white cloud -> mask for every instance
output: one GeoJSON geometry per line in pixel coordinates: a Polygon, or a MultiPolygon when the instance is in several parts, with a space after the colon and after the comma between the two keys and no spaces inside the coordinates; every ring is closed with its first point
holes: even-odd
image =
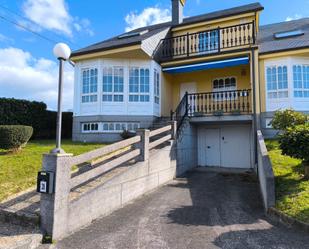
{"type": "Polygon", "coordinates": [[[287,17],[285,21],[290,21],[300,19],[302,18],[302,15],[298,14],[293,15],[295,16],[291,16],[287,17]]]}
{"type": "MultiPolygon", "coordinates": [[[[10,97],[20,99],[24,99],[42,101],[46,103],[49,109],[56,109],[57,102],[58,80],[58,66],[56,62],[43,58],[34,58],[29,52],[13,47],[0,49],[0,97],[10,97]]],[[[65,67],[64,78],[64,87],[63,104],[64,110],[72,109],[73,97],[73,92],[74,78],[73,69],[69,65],[65,67]]]]}
{"type": "Polygon", "coordinates": [[[81,19],[81,21],[79,17],[72,17],[69,12],[68,6],[64,0],[26,0],[23,5],[23,11],[26,17],[34,23],[23,21],[22,24],[32,28],[36,31],[41,31],[44,29],[58,32],[70,37],[73,35],[74,30],[81,32],[81,31],[85,31],[89,35],[93,35],[93,32],[90,27],[90,21],[87,19],[81,19]]]}
{"type": "Polygon", "coordinates": [[[171,13],[169,9],[161,9],[157,7],[150,7],[145,9],[140,13],[132,12],[128,14],[125,18],[126,24],[127,22],[126,32],[138,28],[160,23],[167,22],[171,20],[171,13]]]}

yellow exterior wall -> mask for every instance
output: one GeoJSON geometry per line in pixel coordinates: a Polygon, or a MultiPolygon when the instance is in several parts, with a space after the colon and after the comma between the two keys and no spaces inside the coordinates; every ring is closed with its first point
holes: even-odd
{"type": "Polygon", "coordinates": [[[266,99],[265,76],[265,66],[264,59],[260,59],[259,62],[259,84],[260,100],[260,106],[261,112],[265,112],[266,110],[266,99]]]}
{"type": "Polygon", "coordinates": [[[163,104],[162,115],[166,115],[169,114],[170,110],[175,110],[180,102],[180,87],[181,83],[189,83],[196,82],[197,92],[210,92],[213,90],[212,85],[213,80],[217,78],[222,78],[234,76],[237,80],[237,90],[246,89],[251,89],[250,70],[250,65],[245,65],[241,66],[219,69],[215,69],[196,72],[171,75],[164,74],[164,79],[165,90],[169,90],[162,96],[163,100],[163,104]],[[245,72],[245,75],[242,75],[242,72],[245,72]]]}

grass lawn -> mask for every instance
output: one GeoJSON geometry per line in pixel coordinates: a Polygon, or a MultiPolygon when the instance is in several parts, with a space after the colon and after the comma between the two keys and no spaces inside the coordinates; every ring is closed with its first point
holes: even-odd
{"type": "Polygon", "coordinates": [[[309,223],[309,180],[304,180],[304,169],[301,165],[301,161],[287,156],[283,156],[279,147],[278,141],[270,140],[265,142],[266,143],[273,166],[275,176],[276,188],[276,208],[281,211],[288,215],[297,219],[304,222],[309,223]]]}
{"type": "MultiPolygon", "coordinates": [[[[37,172],[41,169],[42,159],[42,154],[50,151],[55,145],[55,141],[45,140],[30,141],[25,148],[21,152],[17,154],[7,154],[5,150],[0,150],[0,201],[1,201],[12,195],[27,189],[35,185],[36,183],[37,172]]],[[[75,155],[81,154],[89,151],[104,146],[101,144],[92,144],[76,143],[69,140],[63,140],[62,143],[62,148],[68,153],[72,153],[75,155]]]]}

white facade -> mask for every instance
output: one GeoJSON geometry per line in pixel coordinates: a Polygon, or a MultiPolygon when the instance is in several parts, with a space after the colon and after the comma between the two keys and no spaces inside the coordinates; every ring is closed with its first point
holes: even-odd
{"type": "Polygon", "coordinates": [[[309,96],[296,97],[295,94],[299,90],[307,93],[307,90],[309,93],[309,82],[307,76],[303,75],[301,81],[303,85],[303,90],[295,87],[295,74],[292,67],[297,66],[305,67],[309,66],[309,58],[303,57],[281,57],[281,58],[265,60],[265,89],[260,89],[265,91],[266,95],[266,111],[271,112],[276,111],[280,109],[284,109],[291,108],[297,111],[305,111],[309,110],[309,96]],[[269,82],[268,75],[267,70],[274,68],[278,69],[279,68],[286,68],[287,72],[287,88],[283,87],[279,88],[279,76],[277,70],[276,79],[278,86],[276,90],[274,86],[270,91],[269,82]]]}
{"type": "Polygon", "coordinates": [[[92,116],[96,115],[123,116],[160,116],[161,114],[161,71],[161,67],[154,60],[140,60],[118,59],[94,59],[76,63],[75,70],[74,99],[74,116],[92,116]],[[103,69],[107,67],[116,67],[123,68],[123,101],[119,102],[103,102],[103,69]],[[129,102],[129,72],[130,68],[142,68],[149,69],[149,101],[139,102],[129,102]],[[88,69],[97,69],[97,92],[92,94],[97,95],[97,101],[94,102],[82,103],[83,89],[83,71],[88,69]],[[159,77],[159,102],[157,97],[155,102],[155,78],[154,73],[157,72],[159,77]]]}

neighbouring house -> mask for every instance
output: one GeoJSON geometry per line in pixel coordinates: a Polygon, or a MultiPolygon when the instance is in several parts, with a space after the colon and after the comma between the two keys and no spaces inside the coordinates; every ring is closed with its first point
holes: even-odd
{"type": "Polygon", "coordinates": [[[123,130],[135,130],[139,128],[149,128],[172,118],[177,121],[178,127],[179,147],[183,150],[181,162],[189,161],[193,164],[201,166],[217,166],[237,168],[253,168],[256,161],[256,130],[261,128],[265,136],[271,136],[275,133],[269,124],[275,110],[282,108],[293,108],[300,111],[309,111],[309,19],[304,19],[263,26],[259,26],[260,14],[264,9],[259,2],[188,18],[183,17],[184,0],[172,0],[172,21],[137,29],[75,51],[71,58],[76,64],[75,71],[73,141],[98,141],[111,142],[121,139],[120,135],[123,130]]]}

